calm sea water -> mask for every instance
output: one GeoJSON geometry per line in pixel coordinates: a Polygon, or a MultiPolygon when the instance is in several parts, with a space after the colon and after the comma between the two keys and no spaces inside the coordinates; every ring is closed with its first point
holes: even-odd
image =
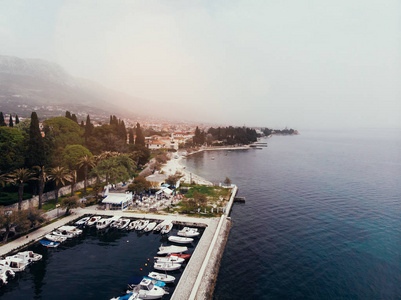
{"type": "MultiPolygon", "coordinates": [[[[168,246],[168,235],[150,233],[141,233],[134,231],[123,231],[115,229],[107,229],[99,232],[94,228],[87,228],[81,236],[68,241],[56,248],[48,249],[38,244],[31,247],[30,250],[43,255],[43,259],[32,264],[23,272],[17,273],[16,278],[10,280],[8,284],[0,289],[0,299],[19,299],[23,300],[32,299],[89,299],[104,300],[124,295],[127,288],[127,281],[133,276],[147,276],[149,272],[153,271],[153,257],[157,255],[158,248],[161,243],[168,246]]],[[[187,253],[193,253],[199,239],[195,239],[193,243],[186,245],[189,249],[187,253]]],[[[176,277],[177,283],[184,269],[182,269],[168,273],[176,277]]],[[[168,284],[170,295],[165,295],[162,299],[169,299],[174,291],[175,285],[168,284]]],[[[179,227],[175,226],[169,235],[176,235],[179,227]]]]}
{"type": "Polygon", "coordinates": [[[239,188],[239,195],[247,198],[246,204],[235,204],[232,213],[233,225],[222,260],[213,299],[401,299],[401,131],[390,131],[366,130],[345,132],[303,132],[298,136],[276,136],[265,140],[269,147],[262,150],[236,151],[218,151],[199,153],[187,159],[186,164],[188,169],[213,181],[223,181],[227,175],[239,188]]]}

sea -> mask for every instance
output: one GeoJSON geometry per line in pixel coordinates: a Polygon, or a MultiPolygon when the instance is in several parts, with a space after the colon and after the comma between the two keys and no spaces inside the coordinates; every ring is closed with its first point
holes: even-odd
{"type": "Polygon", "coordinates": [[[246,198],[246,204],[235,204],[231,213],[232,226],[222,259],[213,298],[217,300],[231,299],[401,299],[401,130],[362,129],[338,131],[301,131],[300,135],[284,136],[274,136],[260,141],[268,144],[261,149],[230,151],[207,151],[192,155],[185,162],[187,169],[214,182],[223,182],[227,176],[239,187],[239,195],[246,198]]]}

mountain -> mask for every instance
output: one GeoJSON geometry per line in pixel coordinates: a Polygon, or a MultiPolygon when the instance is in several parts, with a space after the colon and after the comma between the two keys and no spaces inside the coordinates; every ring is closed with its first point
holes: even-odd
{"type": "Polygon", "coordinates": [[[111,113],[122,117],[126,117],[130,110],[126,105],[119,106],[119,103],[131,103],[130,107],[140,108],[140,100],[106,88],[92,82],[74,77],[68,74],[62,67],[57,64],[38,59],[24,59],[16,57],[0,55],[0,112],[16,114],[20,116],[29,116],[33,110],[37,111],[41,118],[62,115],[68,110],[77,115],[79,120],[84,119],[88,113],[91,117],[108,118],[111,113]]]}

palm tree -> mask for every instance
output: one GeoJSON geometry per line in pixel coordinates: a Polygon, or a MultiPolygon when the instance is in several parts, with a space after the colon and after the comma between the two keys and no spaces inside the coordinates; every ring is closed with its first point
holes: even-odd
{"type": "Polygon", "coordinates": [[[71,175],[70,175],[68,170],[63,167],[54,167],[49,170],[49,179],[53,181],[55,184],[55,191],[56,205],[58,202],[59,191],[62,185],[63,187],[67,182],[72,180],[71,175]]]}
{"type": "Polygon", "coordinates": [[[75,195],[74,194],[74,188],[77,181],[77,172],[76,170],[72,170],[70,173],[71,178],[70,183],[71,181],[71,196],[75,195]]]}
{"type": "Polygon", "coordinates": [[[84,168],[84,192],[86,195],[87,191],[88,167],[94,167],[95,165],[95,159],[93,156],[85,155],[78,160],[78,162],[77,166],[80,168],[84,168]]]}
{"type": "Polygon", "coordinates": [[[23,195],[24,187],[25,183],[29,181],[29,180],[36,179],[33,174],[29,169],[23,168],[22,168],[14,170],[12,173],[9,174],[8,182],[17,186],[18,186],[18,210],[21,210],[22,206],[23,195]]]}
{"type": "Polygon", "coordinates": [[[39,185],[38,194],[39,198],[38,209],[40,209],[42,208],[43,198],[43,193],[45,185],[45,184],[48,180],[48,172],[45,166],[34,166],[33,168],[36,175],[36,177],[38,181],[38,187],[39,185]]]}

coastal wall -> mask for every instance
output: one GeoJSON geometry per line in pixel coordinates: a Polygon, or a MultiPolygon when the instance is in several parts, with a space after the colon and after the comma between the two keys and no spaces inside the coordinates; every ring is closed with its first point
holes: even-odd
{"type": "MultiPolygon", "coordinates": [[[[30,207],[38,207],[39,201],[39,197],[37,196],[32,197],[32,198],[22,201],[22,209],[27,209],[30,207]]],[[[43,194],[43,203],[44,203],[49,200],[55,199],[55,194],[54,190],[49,192],[43,194]]],[[[63,196],[71,193],[71,186],[69,185],[61,188],[60,188],[59,192],[59,196],[63,196]]],[[[84,181],[81,181],[77,183],[76,182],[74,190],[84,189],[84,181]]],[[[14,204],[7,206],[7,209],[17,209],[18,207],[18,203],[14,203],[14,204]]],[[[94,180],[96,179],[88,179],[88,186],[93,184],[94,180]]]]}

